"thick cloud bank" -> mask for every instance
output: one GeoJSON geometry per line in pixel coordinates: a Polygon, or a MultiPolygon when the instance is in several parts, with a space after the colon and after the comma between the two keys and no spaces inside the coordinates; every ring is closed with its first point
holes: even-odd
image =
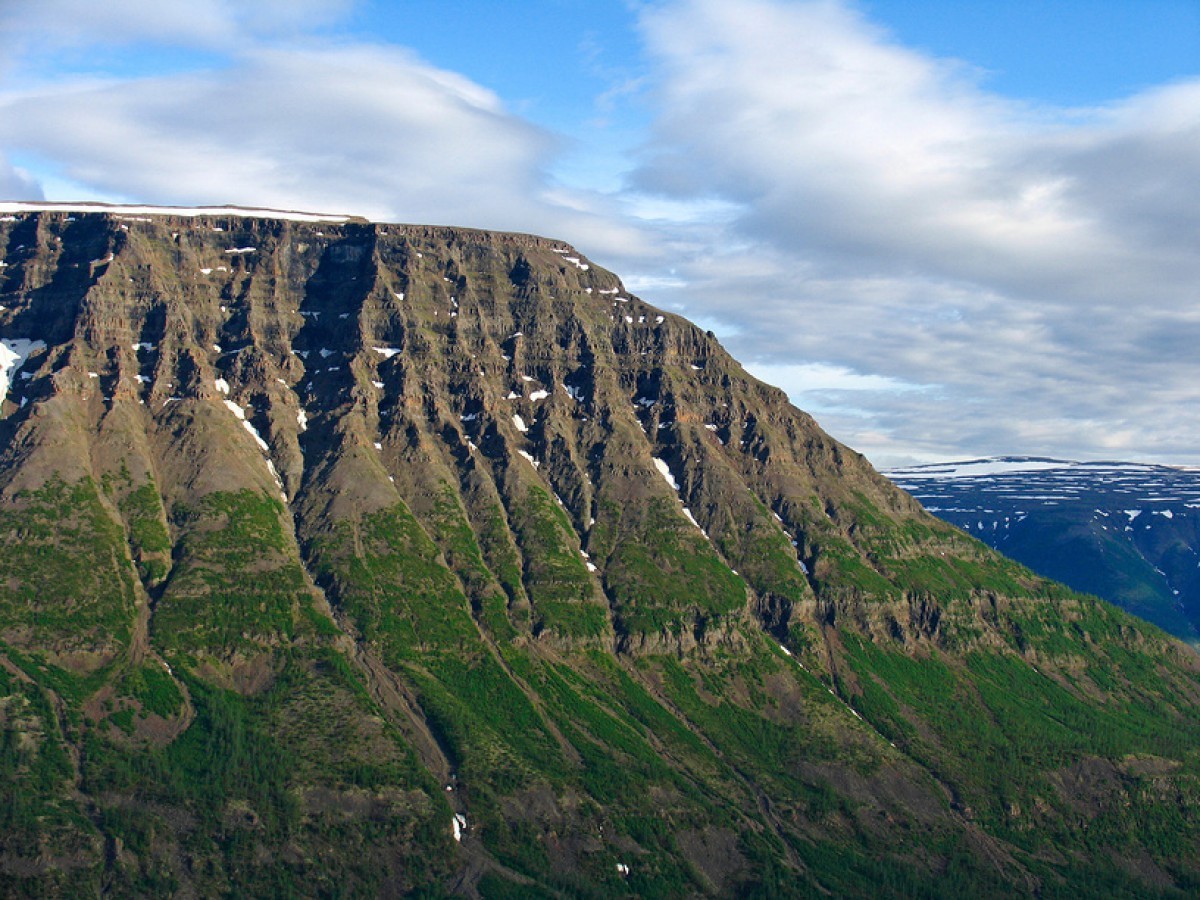
{"type": "Polygon", "coordinates": [[[1200,84],[1177,84],[1099,110],[1036,109],[988,95],[964,66],[925,57],[890,42],[888,36],[841,3],[687,0],[645,14],[645,34],[658,67],[661,112],[648,156],[637,176],[640,188],[680,201],[722,199],[735,210],[725,227],[711,234],[680,273],[692,285],[683,301],[703,318],[737,324],[733,347],[750,356],[844,437],[870,451],[1036,452],[1195,458],[1200,412],[1194,347],[1200,320],[1193,307],[1200,270],[1200,84]],[[863,376],[887,377],[896,384],[864,381],[863,376]],[[848,373],[839,386],[829,371],[848,373]]]}

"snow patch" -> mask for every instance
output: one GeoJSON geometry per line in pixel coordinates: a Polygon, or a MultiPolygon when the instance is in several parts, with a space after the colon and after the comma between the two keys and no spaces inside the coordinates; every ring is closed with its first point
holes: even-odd
{"type": "Polygon", "coordinates": [[[252,436],[260,448],[264,453],[268,453],[270,448],[268,444],[264,441],[258,431],[246,417],[244,408],[235,402],[226,398],[223,402],[234,414],[252,436]]]}
{"type": "Polygon", "coordinates": [[[550,391],[546,390],[538,390],[531,393],[529,399],[532,401],[540,401],[550,396],[550,391]]]}
{"type": "Polygon", "coordinates": [[[527,433],[528,428],[522,417],[520,415],[514,414],[512,418],[513,423],[517,430],[523,433],[527,433]]]}
{"type": "Polygon", "coordinates": [[[45,348],[45,343],[39,340],[23,339],[0,339],[0,402],[7,394],[10,383],[10,374],[18,370],[32,353],[45,348]]]}
{"type": "Polygon", "coordinates": [[[662,458],[654,457],[653,462],[656,468],[672,489],[677,492],[681,489],[673,476],[667,463],[662,458]]]}
{"type": "Polygon", "coordinates": [[[373,347],[374,350],[386,359],[389,359],[402,352],[400,349],[387,347],[373,347]]]}
{"type": "Polygon", "coordinates": [[[536,469],[540,468],[540,463],[530,454],[523,450],[518,450],[518,454],[528,461],[536,469]]]}

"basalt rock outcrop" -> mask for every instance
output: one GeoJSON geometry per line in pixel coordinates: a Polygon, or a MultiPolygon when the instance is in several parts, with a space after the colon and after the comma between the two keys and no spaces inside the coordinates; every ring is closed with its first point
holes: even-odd
{"type": "Polygon", "coordinates": [[[0,420],[0,770],[11,791],[0,803],[0,885],[6,893],[363,894],[566,895],[1088,893],[1188,892],[1200,884],[1197,762],[1200,667],[1192,652],[1117,609],[1039,578],[936,519],[727,355],[711,335],[630,295],[617,278],[562,242],[531,236],[258,213],[41,209],[15,212],[0,221],[0,358],[6,387],[0,420]]]}

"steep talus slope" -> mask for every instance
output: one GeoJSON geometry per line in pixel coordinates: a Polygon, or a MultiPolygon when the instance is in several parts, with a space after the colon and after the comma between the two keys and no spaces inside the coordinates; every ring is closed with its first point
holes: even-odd
{"type": "Polygon", "coordinates": [[[9,388],[0,415],[0,767],[13,792],[0,803],[0,883],[9,894],[111,892],[391,894],[420,890],[490,896],[755,894],[1183,893],[1196,888],[1199,665],[1187,650],[1111,607],[1041,580],[938,521],[732,360],[708,334],[627,294],[617,279],[556,240],[464,230],[248,216],[38,211],[0,221],[0,334],[9,388]]]}

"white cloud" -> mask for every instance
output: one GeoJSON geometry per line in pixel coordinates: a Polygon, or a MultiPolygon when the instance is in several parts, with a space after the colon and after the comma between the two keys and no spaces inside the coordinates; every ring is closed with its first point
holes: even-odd
{"type": "Polygon", "coordinates": [[[907,383],[887,376],[864,374],[841,366],[818,362],[793,364],[779,363],[750,364],[747,369],[757,377],[783,388],[794,398],[812,394],[865,391],[890,393],[903,391],[922,390],[921,386],[907,383]]]}
{"type": "Polygon", "coordinates": [[[0,155],[0,198],[8,198],[37,200],[44,199],[41,185],[27,172],[10,164],[1,152],[0,155]]]}
{"type": "Polygon", "coordinates": [[[589,212],[588,204],[549,184],[544,171],[557,146],[553,136],[506,112],[498,96],[460,76],[431,66],[406,51],[382,46],[309,46],[302,49],[253,48],[238,55],[233,65],[179,75],[128,80],[71,80],[55,86],[0,95],[0,123],[7,145],[56,163],[58,178],[119,197],[166,204],[238,204],[352,213],[383,220],[524,230],[544,230],[606,249],[633,249],[639,243],[636,231],[589,212]]]}
{"type": "Polygon", "coordinates": [[[667,295],[693,317],[738,325],[729,346],[764,372],[774,365],[785,382],[799,361],[850,373],[822,421],[855,447],[869,441],[879,454],[1029,452],[1129,455],[1195,461],[1200,458],[1200,365],[1192,348],[1200,332],[1193,310],[1200,266],[1200,84],[1185,82],[1091,110],[1033,109],[986,94],[963,65],[926,57],[898,45],[845,2],[684,0],[650,8],[641,21],[656,66],[660,116],[635,183],[674,202],[727,203],[737,212],[705,229],[688,220],[677,223],[688,253],[672,263],[690,288],[667,295]],[[878,390],[871,377],[937,387],[923,391],[878,390]]]}
{"type": "Polygon", "coordinates": [[[249,3],[232,0],[188,0],[184,3],[153,0],[39,0],[35,3],[11,3],[0,7],[0,32],[9,55],[56,51],[65,47],[106,46],[129,46],[146,40],[171,45],[226,50],[263,36],[305,33],[338,20],[353,6],[353,0],[255,0],[249,3]]]}
{"type": "Polygon", "coordinates": [[[466,80],[427,66],[401,52],[377,47],[296,51],[255,50],[231,68],[165,78],[69,85],[0,100],[0,120],[10,143],[62,162],[68,177],[121,194],[172,203],[240,202],[354,211],[377,216],[397,215],[437,219],[438,208],[456,211],[485,184],[499,178],[514,194],[531,191],[539,160],[551,149],[548,137],[504,114],[497,99],[466,80]]]}

